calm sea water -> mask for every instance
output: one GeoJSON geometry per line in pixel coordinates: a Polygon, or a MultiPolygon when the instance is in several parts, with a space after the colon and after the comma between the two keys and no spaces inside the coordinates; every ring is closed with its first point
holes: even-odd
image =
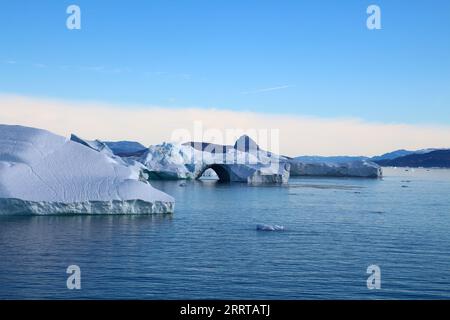
{"type": "Polygon", "coordinates": [[[423,170],[385,169],[385,178],[379,179],[292,178],[288,186],[250,187],[244,184],[223,184],[195,181],[180,187],[180,182],[153,182],[155,186],[174,196],[176,201],[176,214],[163,216],[70,216],[0,217],[0,298],[77,298],[202,299],[409,299],[450,298],[450,170],[423,170]],[[73,263],[81,268],[81,290],[67,290],[66,285],[66,268],[73,263]],[[381,290],[368,290],[366,268],[374,263],[381,268],[381,290]],[[285,232],[256,232],[257,223],[285,225],[285,232]]]}

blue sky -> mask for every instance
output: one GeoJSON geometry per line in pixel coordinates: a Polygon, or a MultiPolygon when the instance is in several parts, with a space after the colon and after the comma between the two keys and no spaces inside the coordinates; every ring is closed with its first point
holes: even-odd
{"type": "Polygon", "coordinates": [[[269,113],[303,115],[329,118],[352,117],[383,123],[446,124],[450,123],[450,0],[419,1],[364,1],[360,0],[332,1],[197,0],[181,1],[156,0],[138,1],[107,1],[91,0],[55,1],[51,0],[33,1],[3,1],[0,8],[0,93],[81,101],[98,101],[122,105],[155,105],[169,108],[178,107],[214,108],[269,113]],[[382,30],[369,31],[366,27],[366,7],[371,4],[380,5],[382,14],[382,30]],[[82,30],[66,29],[66,7],[71,4],[79,5],[82,13],[82,30]]]}

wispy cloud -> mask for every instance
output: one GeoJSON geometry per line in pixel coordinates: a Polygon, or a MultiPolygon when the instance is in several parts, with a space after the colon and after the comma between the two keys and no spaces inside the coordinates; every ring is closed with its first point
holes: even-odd
{"type": "MultiPolygon", "coordinates": [[[[201,121],[205,129],[228,130],[226,129],[260,130],[280,129],[280,153],[293,156],[309,154],[326,155],[374,155],[398,149],[419,149],[431,147],[450,147],[450,126],[379,123],[357,119],[339,118],[331,119],[293,115],[283,115],[196,108],[171,108],[154,106],[140,107],[129,105],[118,106],[101,103],[84,103],[0,94],[0,123],[9,124],[17,124],[42,128],[66,136],[73,132],[89,139],[118,140],[136,140],[148,145],[170,140],[173,132],[178,129],[193,130],[194,122],[201,121]]],[[[222,141],[227,144],[234,141],[222,141]]]]}
{"type": "Polygon", "coordinates": [[[277,86],[265,88],[253,90],[251,91],[245,91],[241,93],[243,94],[254,94],[267,92],[281,90],[289,88],[296,87],[293,85],[284,85],[280,86],[277,86]]]}
{"type": "Polygon", "coordinates": [[[177,74],[174,76],[185,80],[190,80],[192,78],[191,74],[185,73],[179,73],[181,74],[177,74]]]}
{"type": "MultiPolygon", "coordinates": [[[[163,77],[174,79],[188,80],[192,79],[192,75],[188,73],[173,73],[162,71],[145,71],[137,72],[128,67],[107,66],[101,65],[70,65],[69,64],[65,65],[54,66],[53,67],[59,70],[64,72],[71,71],[83,71],[100,73],[109,74],[119,74],[130,73],[132,72],[136,75],[163,77]]],[[[20,65],[35,67],[33,68],[52,68],[52,66],[42,63],[25,62],[20,65]]],[[[18,62],[14,60],[6,60],[2,63],[11,65],[18,64],[18,62]]]]}
{"type": "Polygon", "coordinates": [[[79,68],[82,70],[97,72],[101,72],[105,70],[105,67],[103,66],[84,66],[79,68]]]}
{"type": "Polygon", "coordinates": [[[188,80],[192,79],[192,75],[188,73],[173,73],[162,71],[147,71],[143,73],[144,76],[155,77],[164,77],[172,79],[177,79],[188,80]]]}
{"type": "MultiPolygon", "coordinates": [[[[35,63],[29,62],[27,63],[21,62],[20,65],[27,66],[27,65],[36,68],[43,68],[47,67],[47,65],[42,63],[35,63]]],[[[19,64],[19,62],[15,60],[7,60],[3,61],[3,63],[11,65],[15,65],[19,64]]]]}
{"type": "Polygon", "coordinates": [[[109,70],[108,71],[108,72],[115,73],[128,73],[132,71],[131,68],[127,67],[124,67],[120,68],[113,68],[109,70]]]}
{"type": "Polygon", "coordinates": [[[143,73],[145,74],[143,75],[148,76],[161,76],[166,75],[169,73],[162,71],[155,71],[149,72],[151,71],[147,71],[143,73]]]}

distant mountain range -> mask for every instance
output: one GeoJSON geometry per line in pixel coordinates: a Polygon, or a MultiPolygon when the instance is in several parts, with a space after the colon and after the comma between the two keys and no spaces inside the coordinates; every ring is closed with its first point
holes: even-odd
{"type": "Polygon", "coordinates": [[[450,168],[450,149],[443,149],[441,150],[436,150],[424,153],[416,153],[410,154],[392,159],[385,159],[373,161],[382,166],[412,167],[423,167],[428,168],[433,167],[450,168]]]}
{"type": "Polygon", "coordinates": [[[361,160],[368,160],[376,163],[382,166],[413,167],[433,167],[450,168],[450,149],[435,149],[431,148],[429,149],[424,149],[413,151],[401,149],[378,156],[376,156],[371,158],[363,156],[332,156],[328,157],[318,156],[301,156],[294,158],[298,161],[308,163],[343,163],[361,160]]]}
{"type": "Polygon", "coordinates": [[[400,157],[407,156],[413,154],[421,154],[428,153],[432,151],[439,150],[437,149],[430,148],[428,149],[422,149],[414,151],[406,150],[402,149],[387,153],[384,154],[380,156],[376,156],[369,159],[372,161],[389,160],[392,160],[400,157]]]}

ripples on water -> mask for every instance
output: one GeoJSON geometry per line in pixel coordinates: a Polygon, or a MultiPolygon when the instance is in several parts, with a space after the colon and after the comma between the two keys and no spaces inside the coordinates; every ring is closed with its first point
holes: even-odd
{"type": "Polygon", "coordinates": [[[369,299],[450,298],[450,170],[423,170],[385,169],[386,178],[380,179],[292,178],[286,187],[250,187],[244,184],[222,184],[194,181],[180,187],[180,182],[153,182],[155,186],[176,197],[175,215],[135,216],[76,216],[0,217],[0,298],[98,298],[191,299],[211,298],[226,299],[369,299]],[[66,290],[66,267],[72,264],[80,265],[82,290],[66,290]],[[375,263],[381,267],[381,290],[367,290],[366,267],[375,263]],[[282,232],[257,232],[257,223],[283,225],[287,229],[282,232]]]}

